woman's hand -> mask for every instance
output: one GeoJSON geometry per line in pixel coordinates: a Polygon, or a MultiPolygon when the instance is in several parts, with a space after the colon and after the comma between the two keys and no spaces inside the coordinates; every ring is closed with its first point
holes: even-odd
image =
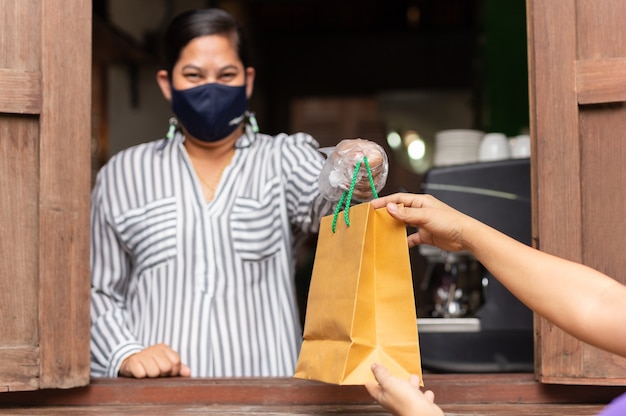
{"type": "Polygon", "coordinates": [[[140,352],[132,355],[128,357],[123,361],[118,374],[123,377],[146,378],[151,378],[173,376],[189,377],[191,372],[189,367],[181,363],[181,359],[179,354],[166,344],[157,344],[146,348],[140,352]]]}
{"type": "Polygon", "coordinates": [[[384,367],[380,365],[375,364],[371,367],[378,384],[375,382],[369,382],[365,386],[372,397],[378,401],[381,405],[392,412],[395,416],[444,416],[443,412],[434,402],[434,394],[431,390],[423,393],[420,389],[420,381],[418,375],[412,375],[407,381],[394,376],[384,367]]]}
{"type": "MultiPolygon", "coordinates": [[[[367,157],[376,191],[381,191],[386,182],[389,168],[387,156],[382,146],[372,141],[361,139],[345,139],[338,143],[327,159],[320,175],[320,189],[325,197],[330,200],[338,201],[343,193],[350,188],[356,164],[367,157]]],[[[361,163],[352,197],[360,201],[365,201],[373,198],[373,193],[365,165],[361,163]]]]}

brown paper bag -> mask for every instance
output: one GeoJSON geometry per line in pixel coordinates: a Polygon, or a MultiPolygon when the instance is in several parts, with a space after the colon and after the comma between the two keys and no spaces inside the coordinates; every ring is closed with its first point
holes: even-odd
{"type": "Polygon", "coordinates": [[[364,384],[374,378],[371,369],[373,363],[381,363],[394,375],[407,380],[410,374],[421,374],[421,367],[414,296],[405,225],[391,217],[385,208],[374,210],[368,202],[349,208],[349,226],[345,223],[343,211],[336,222],[336,232],[332,231],[333,215],[322,218],[309,292],[304,331],[304,339],[294,377],[344,385],[364,384]]]}

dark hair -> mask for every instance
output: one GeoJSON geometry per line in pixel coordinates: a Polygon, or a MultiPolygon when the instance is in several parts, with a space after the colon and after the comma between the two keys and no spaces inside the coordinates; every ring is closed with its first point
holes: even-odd
{"type": "Polygon", "coordinates": [[[246,38],[243,29],[237,20],[230,14],[224,10],[213,8],[190,10],[173,17],[163,35],[162,42],[163,66],[171,78],[173,69],[180,56],[182,49],[195,38],[208,35],[224,35],[230,37],[237,50],[238,55],[243,64],[244,68],[249,66],[246,38]]]}

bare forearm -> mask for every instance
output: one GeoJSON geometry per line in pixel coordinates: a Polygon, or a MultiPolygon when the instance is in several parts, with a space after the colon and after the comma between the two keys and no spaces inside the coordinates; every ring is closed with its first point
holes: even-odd
{"type": "Polygon", "coordinates": [[[589,267],[541,252],[523,244],[476,220],[450,207],[429,195],[405,194],[393,194],[371,202],[376,209],[386,205],[389,213],[397,219],[417,227],[417,232],[410,235],[408,239],[409,246],[428,244],[450,251],[468,250],[506,287],[530,308],[579,339],[612,352],[626,356],[626,328],[621,321],[626,314],[626,286],[589,267]]]}
{"type": "Polygon", "coordinates": [[[530,308],[571,334],[584,341],[626,357],[626,328],[618,321],[626,315],[626,286],[589,267],[542,252],[527,246],[485,225],[471,219],[467,221],[463,239],[467,247],[490,272],[517,297],[530,308]]]}

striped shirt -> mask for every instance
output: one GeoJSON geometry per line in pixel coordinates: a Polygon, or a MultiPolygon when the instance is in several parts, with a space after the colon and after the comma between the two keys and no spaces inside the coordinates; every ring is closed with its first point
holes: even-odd
{"type": "Polygon", "coordinates": [[[165,343],[177,351],[196,377],[264,376],[292,376],[302,338],[295,292],[295,258],[297,247],[308,233],[317,231],[320,218],[332,211],[332,204],[320,197],[317,182],[324,161],[313,138],[305,134],[271,136],[253,133],[249,128],[238,140],[234,157],[222,176],[214,200],[207,203],[184,146],[182,135],[139,145],[116,154],[100,171],[92,195],[92,229],[91,252],[92,281],[91,331],[92,377],[116,377],[123,359],[151,345],[165,343]]]}

